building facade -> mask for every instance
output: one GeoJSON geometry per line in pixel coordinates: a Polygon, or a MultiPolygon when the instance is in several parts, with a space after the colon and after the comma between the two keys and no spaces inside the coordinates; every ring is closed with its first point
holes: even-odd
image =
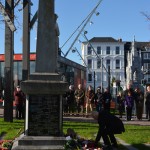
{"type": "Polygon", "coordinates": [[[144,90],[144,86],[150,84],[150,47],[149,42],[138,42],[134,40],[132,42],[128,42],[125,44],[126,50],[126,63],[125,61],[126,67],[126,84],[130,84],[134,87],[138,87],[144,90]]]}
{"type": "Polygon", "coordinates": [[[83,42],[81,46],[82,56],[86,63],[87,69],[87,73],[86,77],[87,81],[87,86],[90,85],[95,86],[96,88],[99,86],[103,86],[101,87],[106,88],[111,84],[112,80],[119,81],[121,87],[124,87],[125,83],[124,70],[125,70],[124,65],[124,43],[121,39],[117,40],[111,37],[95,37],[90,40],[86,42],[83,42]],[[110,66],[110,70],[109,68],[110,66]]]}
{"type": "MultiPolygon", "coordinates": [[[[61,56],[58,56],[57,71],[62,77],[62,80],[64,80],[69,83],[67,84],[70,85],[74,85],[75,89],[77,88],[78,84],[82,84],[82,85],[85,89],[86,85],[86,68],[83,66],[68,59],[61,56]]],[[[13,71],[15,72],[13,73],[14,79],[14,86],[16,86],[20,84],[20,81],[22,81],[22,54],[14,54],[13,71]]],[[[5,83],[4,81],[5,77],[4,76],[5,60],[5,56],[4,54],[0,54],[0,81],[1,79],[0,86],[0,91],[2,90],[5,83]]],[[[34,73],[35,71],[35,67],[36,53],[31,53],[30,56],[30,73],[34,73]]]]}

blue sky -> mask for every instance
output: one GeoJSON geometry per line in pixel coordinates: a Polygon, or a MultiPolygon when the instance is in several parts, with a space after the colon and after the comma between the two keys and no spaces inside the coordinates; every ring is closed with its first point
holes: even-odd
{"type": "MultiPolygon", "coordinates": [[[[150,22],[140,12],[144,12],[150,15],[150,0],[102,0],[102,1],[97,10],[100,14],[99,16],[93,15],[91,19],[93,23],[91,26],[89,21],[84,30],[88,31],[87,37],[90,39],[94,37],[112,37],[116,39],[122,38],[123,41],[132,41],[134,36],[136,41],[143,41],[147,42],[150,41],[150,22]]],[[[59,38],[60,42],[60,48],[65,43],[70,36],[81,23],[87,16],[97,4],[100,0],[55,0],[55,12],[58,16],[58,23],[60,31],[60,34],[59,38]]],[[[22,8],[21,3],[16,9],[16,15],[18,19],[19,24],[15,23],[17,29],[15,32],[15,53],[21,53],[22,51],[22,12],[18,12],[17,9],[22,8]]],[[[36,23],[34,27],[31,31],[31,52],[36,52],[36,27],[37,27],[36,23]]],[[[4,26],[1,22],[0,27],[0,53],[4,53],[4,26]]],[[[76,37],[79,32],[77,31],[74,35],[65,45],[62,49],[63,53],[66,53],[72,43],[76,37]]],[[[70,51],[67,58],[79,63],[81,63],[81,60],[77,53],[73,53],[70,51]]],[[[33,4],[34,4],[31,8],[33,15],[37,9],[38,0],[32,0],[33,4]]],[[[81,44],[77,40],[73,47],[76,47],[80,51],[81,44]]],[[[86,41],[82,36],[78,36],[80,41],[86,41]]]]}

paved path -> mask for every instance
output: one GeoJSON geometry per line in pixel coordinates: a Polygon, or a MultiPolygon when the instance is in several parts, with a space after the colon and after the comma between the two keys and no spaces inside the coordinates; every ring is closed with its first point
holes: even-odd
{"type": "MultiPolygon", "coordinates": [[[[90,117],[86,118],[87,117],[77,117],[69,116],[65,116],[63,117],[65,121],[69,121],[84,122],[95,122],[96,124],[97,121],[90,117]]],[[[135,118],[134,118],[130,121],[126,121],[125,117],[123,117],[122,120],[124,124],[129,124],[133,125],[131,124],[136,125],[150,126],[150,121],[146,120],[148,119],[142,118],[144,119],[140,121],[135,118]]]]}

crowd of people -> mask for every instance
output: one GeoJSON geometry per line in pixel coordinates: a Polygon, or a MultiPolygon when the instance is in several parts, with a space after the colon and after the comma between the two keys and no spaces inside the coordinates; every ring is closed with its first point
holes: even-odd
{"type": "Polygon", "coordinates": [[[144,103],[145,101],[146,117],[150,122],[150,86],[148,85],[146,89],[145,93],[139,88],[138,87],[134,88],[132,88],[130,84],[126,86],[126,90],[122,91],[119,91],[115,99],[113,98],[107,87],[103,92],[101,91],[103,91],[100,86],[96,88],[96,92],[94,91],[92,86],[90,85],[88,86],[86,90],[84,90],[81,84],[79,84],[77,89],[74,89],[74,86],[72,85],[69,86],[69,89],[64,96],[64,113],[72,114],[75,113],[77,114],[82,113],[86,114],[86,116],[94,110],[98,112],[103,109],[109,112],[110,112],[111,101],[115,101],[116,103],[117,108],[118,110],[119,116],[121,119],[124,113],[126,116],[127,121],[131,121],[133,113],[133,108],[135,108],[136,112],[136,116],[138,120],[142,120],[142,117],[144,109],[144,103]]]}
{"type": "MultiPolygon", "coordinates": [[[[145,107],[146,119],[150,121],[150,85],[147,86],[144,93],[139,87],[133,88],[132,88],[130,84],[127,85],[126,90],[122,91],[119,91],[117,95],[115,100],[113,99],[111,94],[107,88],[102,92],[103,91],[100,86],[96,88],[96,92],[94,91],[92,86],[90,84],[85,91],[85,88],[84,90],[81,84],[79,84],[77,89],[75,89],[73,85],[70,85],[68,90],[64,95],[63,107],[64,113],[73,114],[78,114],[80,113],[85,115],[86,113],[86,116],[94,110],[98,112],[101,110],[105,110],[109,112],[110,112],[110,107],[112,99],[116,102],[119,115],[121,119],[124,113],[126,116],[127,121],[131,121],[133,113],[133,107],[135,111],[136,109],[136,116],[138,120],[142,120],[142,116],[144,112],[144,105],[145,103],[145,107]]],[[[14,91],[14,99],[16,107],[16,119],[24,119],[25,99],[25,95],[21,89],[20,90],[20,86],[17,86],[14,91]]],[[[4,103],[4,91],[1,97],[4,103]]]]}
{"type": "Polygon", "coordinates": [[[139,88],[138,87],[134,88],[132,88],[130,84],[126,86],[126,90],[122,91],[119,91],[117,95],[116,96],[115,102],[117,103],[117,107],[119,115],[119,117],[111,113],[110,108],[111,103],[112,99],[113,99],[111,94],[107,88],[102,92],[103,91],[100,86],[96,90],[96,94],[94,91],[92,86],[90,84],[86,90],[83,89],[81,84],[79,84],[77,89],[76,89],[72,86],[69,87],[69,91],[64,95],[65,100],[66,100],[64,112],[67,113],[83,113],[85,107],[85,114],[86,114],[90,113],[95,120],[97,120],[98,125],[99,123],[99,127],[95,141],[95,146],[96,148],[101,138],[103,139],[104,145],[102,146],[104,150],[109,150],[118,149],[118,144],[116,139],[114,135],[117,134],[123,134],[121,133],[126,131],[125,130],[124,125],[121,119],[124,113],[126,116],[126,120],[128,121],[132,120],[133,110],[135,107],[137,120],[142,120],[144,109],[144,104],[145,102],[146,113],[146,117],[149,122],[150,120],[150,85],[146,86],[146,91],[144,92],[139,88]]]}
{"type": "Polygon", "coordinates": [[[77,89],[74,89],[74,86],[72,85],[69,86],[69,89],[64,96],[64,113],[70,113],[68,114],[77,113],[84,113],[84,107],[85,109],[86,116],[96,108],[97,111],[99,111],[103,108],[109,111],[110,111],[110,103],[112,99],[111,95],[108,90],[109,89],[105,89],[104,93],[101,92],[101,87],[99,87],[97,88],[97,92],[95,93],[92,86],[90,84],[87,89],[88,90],[84,90],[81,84],[79,84],[77,89]]]}

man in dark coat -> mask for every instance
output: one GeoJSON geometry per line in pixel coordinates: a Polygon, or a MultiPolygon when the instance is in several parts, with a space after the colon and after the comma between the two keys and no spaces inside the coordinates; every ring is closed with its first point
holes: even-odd
{"type": "Polygon", "coordinates": [[[108,89],[109,88],[106,88],[104,93],[103,94],[103,100],[104,110],[108,110],[106,111],[110,112],[110,104],[112,100],[112,98],[111,94],[108,89]]]}
{"type": "Polygon", "coordinates": [[[99,128],[95,141],[95,145],[97,145],[101,138],[102,136],[105,146],[103,149],[107,149],[110,150],[114,147],[117,148],[118,146],[116,139],[114,135],[115,134],[122,134],[120,133],[125,132],[125,129],[123,124],[121,120],[117,117],[113,115],[107,111],[105,110],[101,110],[99,113],[95,111],[92,112],[92,115],[95,120],[98,120],[99,128]]]}
{"type": "Polygon", "coordinates": [[[78,89],[76,89],[74,94],[75,96],[76,101],[77,111],[79,113],[83,113],[84,107],[84,103],[85,93],[83,89],[81,84],[79,84],[78,87],[78,89]]]}

